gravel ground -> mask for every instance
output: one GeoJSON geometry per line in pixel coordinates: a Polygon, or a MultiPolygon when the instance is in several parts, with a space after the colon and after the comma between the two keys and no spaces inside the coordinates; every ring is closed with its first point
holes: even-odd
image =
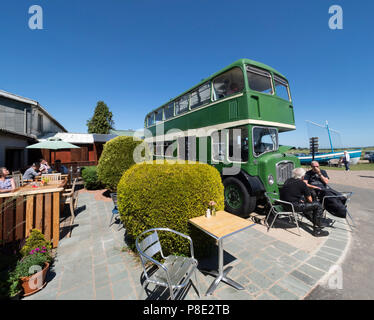
{"type": "MultiPolygon", "coordinates": [[[[365,189],[369,189],[374,190],[374,171],[345,171],[344,169],[340,170],[326,170],[330,178],[330,183],[338,184],[341,185],[352,186],[365,189]]],[[[342,190],[345,191],[347,190],[342,190]]]]}

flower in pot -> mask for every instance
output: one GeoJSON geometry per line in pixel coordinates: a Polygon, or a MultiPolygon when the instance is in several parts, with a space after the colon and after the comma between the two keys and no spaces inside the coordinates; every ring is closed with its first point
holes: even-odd
{"type": "Polygon", "coordinates": [[[14,292],[21,286],[24,291],[24,296],[27,296],[36,292],[43,288],[46,284],[45,280],[48,269],[50,264],[52,260],[51,252],[44,246],[40,248],[38,247],[31,250],[28,255],[19,260],[15,269],[12,273],[11,276],[12,281],[11,288],[14,292]]]}
{"type": "Polygon", "coordinates": [[[215,206],[218,204],[216,202],[212,200],[213,201],[210,201],[208,205],[211,213],[213,217],[214,216],[216,215],[216,210],[215,206]]]}
{"type": "Polygon", "coordinates": [[[48,252],[52,249],[52,245],[51,242],[46,240],[43,234],[40,230],[36,229],[32,229],[29,236],[26,240],[20,251],[23,257],[28,256],[33,249],[37,248],[41,248],[45,247],[48,252]]]}
{"type": "Polygon", "coordinates": [[[41,180],[41,184],[43,185],[47,185],[49,183],[50,179],[46,177],[43,177],[41,180]]]}

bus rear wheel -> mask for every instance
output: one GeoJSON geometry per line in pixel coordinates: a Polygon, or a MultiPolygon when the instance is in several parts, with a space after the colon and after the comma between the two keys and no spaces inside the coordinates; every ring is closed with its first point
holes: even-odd
{"type": "Polygon", "coordinates": [[[243,216],[244,215],[248,215],[253,212],[256,206],[256,197],[249,195],[248,191],[243,183],[239,180],[233,177],[227,177],[223,182],[224,187],[225,205],[225,210],[229,212],[234,214],[243,216]]]}

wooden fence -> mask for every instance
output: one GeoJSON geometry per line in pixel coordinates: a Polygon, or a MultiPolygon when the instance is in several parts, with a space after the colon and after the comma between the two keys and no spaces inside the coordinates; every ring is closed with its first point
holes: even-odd
{"type": "Polygon", "coordinates": [[[7,195],[1,195],[0,200],[0,240],[6,243],[18,240],[22,240],[29,236],[31,230],[35,228],[41,231],[47,240],[52,242],[54,248],[58,246],[59,239],[60,225],[59,221],[60,217],[60,193],[64,188],[54,188],[54,189],[34,191],[23,193],[14,193],[7,195]]]}

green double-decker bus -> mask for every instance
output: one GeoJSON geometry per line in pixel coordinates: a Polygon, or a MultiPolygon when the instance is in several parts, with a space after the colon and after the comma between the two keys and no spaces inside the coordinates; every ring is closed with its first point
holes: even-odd
{"type": "Polygon", "coordinates": [[[145,140],[150,146],[155,158],[189,160],[209,163],[220,171],[225,189],[225,210],[242,216],[253,211],[258,204],[265,204],[264,192],[278,192],[285,180],[290,177],[293,168],[300,166],[298,158],[285,152],[290,148],[279,145],[278,133],[295,129],[294,111],[288,81],[282,74],[267,65],[247,59],[240,59],[201,82],[148,114],[145,119],[145,140]]]}

